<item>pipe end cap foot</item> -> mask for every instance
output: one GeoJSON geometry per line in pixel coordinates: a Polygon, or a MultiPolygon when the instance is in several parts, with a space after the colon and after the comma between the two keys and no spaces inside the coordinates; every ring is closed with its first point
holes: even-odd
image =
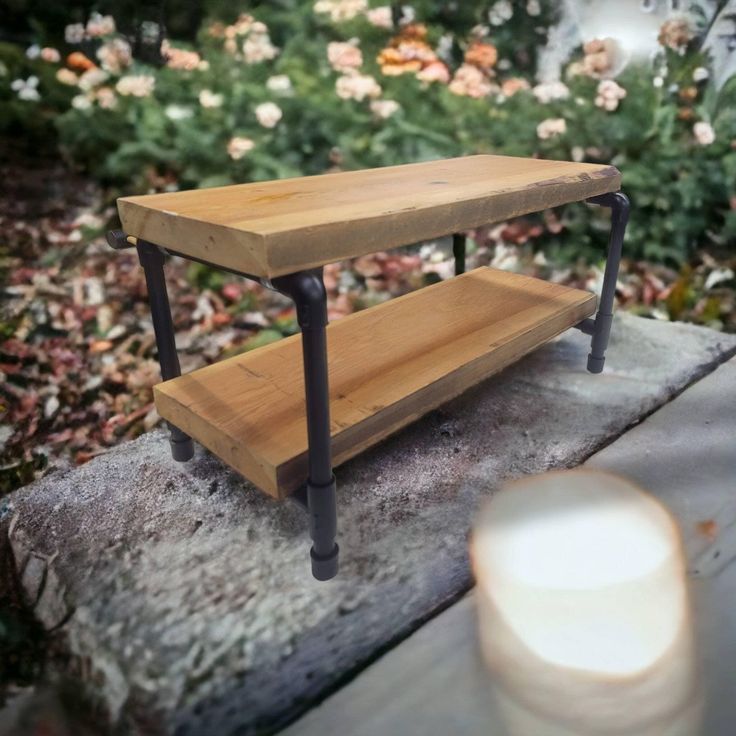
{"type": "Polygon", "coordinates": [[[109,246],[116,250],[120,250],[133,247],[127,240],[127,236],[125,232],[121,230],[111,230],[106,233],[106,239],[109,246]]]}
{"type": "Polygon", "coordinates": [[[326,581],[335,577],[338,572],[338,566],[339,546],[335,544],[333,551],[326,556],[320,556],[316,555],[313,548],[310,550],[310,554],[312,566],[312,574],[315,579],[321,581],[326,581]]]}
{"type": "Polygon", "coordinates": [[[600,374],[603,370],[605,362],[605,357],[596,358],[589,353],[587,363],[587,369],[590,373],[595,374],[600,374]]]}
{"type": "Polygon", "coordinates": [[[177,441],[170,439],[171,450],[173,459],[177,462],[186,462],[192,459],[194,455],[194,448],[193,441],[189,438],[177,441]]]}

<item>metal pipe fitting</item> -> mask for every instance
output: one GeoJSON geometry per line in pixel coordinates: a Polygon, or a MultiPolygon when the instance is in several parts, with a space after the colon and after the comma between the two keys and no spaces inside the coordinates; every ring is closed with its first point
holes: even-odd
{"type": "Polygon", "coordinates": [[[336,489],[332,466],[326,330],[327,322],[327,297],[321,269],[314,271],[305,271],[272,279],[273,286],[294,301],[302,336],[308,446],[308,476],[306,488],[306,498],[310,524],[310,535],[313,541],[311,552],[312,572],[317,580],[329,580],[337,574],[339,548],[335,541],[337,533],[336,489]]]}
{"type": "Polygon", "coordinates": [[[587,369],[592,373],[602,373],[605,361],[605,353],[608,345],[613,318],[613,310],[616,286],[625,232],[630,210],[630,202],[623,192],[613,192],[590,198],[586,202],[611,209],[611,228],[609,238],[607,258],[602,288],[591,341],[591,348],[588,358],[587,369]]]}

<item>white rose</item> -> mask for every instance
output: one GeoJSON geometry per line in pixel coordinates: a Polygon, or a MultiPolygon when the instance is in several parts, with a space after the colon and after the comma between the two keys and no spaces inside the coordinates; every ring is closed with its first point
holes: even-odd
{"type": "Polygon", "coordinates": [[[255,114],[259,124],[266,128],[274,128],[282,118],[283,112],[279,106],[272,102],[266,102],[258,105],[255,109],[255,114]]]}
{"type": "Polygon", "coordinates": [[[77,85],[79,78],[77,74],[71,70],[63,67],[58,70],[56,74],[56,78],[60,83],[72,86],[77,85]]]}
{"type": "Polygon", "coordinates": [[[598,85],[597,90],[597,95],[595,99],[595,105],[601,107],[610,112],[616,110],[621,99],[625,98],[627,94],[626,90],[611,79],[602,80],[598,85]]]}
{"type": "Polygon", "coordinates": [[[114,92],[110,87],[101,87],[96,91],[95,96],[98,105],[103,109],[114,109],[117,105],[117,97],[114,92]]]}
{"type": "Polygon", "coordinates": [[[366,12],[366,17],[370,24],[378,28],[391,29],[393,26],[393,21],[391,7],[387,5],[388,6],[381,6],[370,9],[366,12]]]}
{"type": "Polygon", "coordinates": [[[125,96],[146,97],[152,95],[155,85],[155,77],[148,75],[129,75],[119,79],[116,85],[116,89],[119,94],[125,96]]]}
{"type": "Polygon", "coordinates": [[[700,66],[696,68],[693,72],[692,77],[695,82],[704,81],[708,79],[710,75],[709,70],[705,67],[700,66]]]}
{"type": "Polygon", "coordinates": [[[569,88],[561,81],[550,81],[541,83],[532,88],[532,92],[539,102],[545,104],[557,100],[567,99],[570,93],[569,88]]]}
{"type": "Polygon", "coordinates": [[[372,76],[354,73],[349,75],[343,75],[336,80],[336,94],[342,99],[353,99],[361,101],[367,97],[374,98],[379,96],[382,90],[380,86],[372,76]]]}
{"type": "Polygon", "coordinates": [[[292,91],[292,84],[290,78],[286,75],[275,75],[268,78],[266,82],[266,86],[269,91],[276,93],[286,94],[292,91]]]}
{"type": "Polygon", "coordinates": [[[86,28],[86,32],[88,36],[93,38],[113,34],[116,30],[116,26],[113,17],[109,15],[103,16],[100,13],[96,12],[91,15],[86,28]]]}
{"type": "Polygon", "coordinates": [[[82,111],[87,110],[91,107],[91,102],[89,98],[85,95],[79,95],[75,96],[71,101],[71,104],[74,109],[82,111]]]}
{"type": "Polygon", "coordinates": [[[199,94],[198,99],[201,106],[205,108],[214,108],[221,107],[224,101],[224,96],[218,93],[214,93],[208,89],[203,89],[199,94]]]}
{"type": "Polygon", "coordinates": [[[235,136],[229,141],[227,147],[227,152],[231,159],[235,160],[239,160],[245,156],[245,154],[254,148],[255,144],[251,138],[235,136]]]}
{"type": "Polygon", "coordinates": [[[65,27],[64,37],[66,42],[70,44],[77,44],[84,40],[86,33],[84,25],[80,23],[76,23],[74,24],[70,24],[65,27]]]}
{"type": "Polygon", "coordinates": [[[693,133],[698,145],[705,146],[712,144],[716,140],[715,132],[711,124],[704,121],[699,121],[693,127],[693,133]]]}
{"type": "Polygon", "coordinates": [[[104,71],[96,67],[93,67],[83,72],[78,81],[78,87],[84,91],[89,91],[106,81],[109,75],[104,71]]]}
{"type": "Polygon", "coordinates": [[[393,100],[373,100],[370,104],[370,109],[377,118],[386,119],[390,117],[400,109],[400,104],[393,100]]]}
{"type": "Polygon", "coordinates": [[[363,62],[362,53],[356,42],[329,42],[327,49],[328,60],[333,70],[343,73],[349,73],[351,70],[359,68],[363,62]]]}
{"type": "Polygon", "coordinates": [[[272,44],[268,33],[251,33],[244,42],[242,48],[246,63],[251,64],[273,59],[278,55],[279,49],[272,44]]]}
{"type": "Polygon", "coordinates": [[[50,47],[43,47],[40,52],[40,58],[44,61],[51,63],[59,63],[61,57],[60,53],[56,48],[50,47]]]}
{"type": "Polygon", "coordinates": [[[562,118],[550,118],[541,122],[537,127],[537,135],[542,140],[546,140],[566,132],[566,121],[562,118]]]}
{"type": "Polygon", "coordinates": [[[513,16],[513,8],[509,0],[498,0],[491,8],[489,11],[488,16],[490,23],[495,26],[500,26],[513,16]]]}
{"type": "Polygon", "coordinates": [[[11,84],[11,89],[16,92],[19,99],[25,101],[40,101],[40,96],[38,89],[39,79],[34,75],[29,77],[25,80],[21,79],[14,80],[11,84]]]}

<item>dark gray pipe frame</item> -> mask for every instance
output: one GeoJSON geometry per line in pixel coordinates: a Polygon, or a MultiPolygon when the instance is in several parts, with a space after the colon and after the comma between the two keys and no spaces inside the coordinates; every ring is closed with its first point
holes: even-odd
{"type": "MultiPolygon", "coordinates": [[[[222,269],[259,282],[291,298],[295,304],[302,337],[308,443],[308,477],[306,486],[293,494],[292,498],[307,511],[310,524],[312,573],[316,579],[323,581],[334,577],[338,570],[339,548],[337,544],[336,482],[332,469],[326,330],[327,322],[327,297],[320,268],[275,278],[272,282],[230,269],[222,269]]],[[[209,265],[214,265],[138,239],[136,247],[145,274],[160,363],[162,378],[166,380],[181,375],[174,339],[174,332],[163,269],[166,254],[177,255],[209,265]]],[[[193,441],[181,430],[169,423],[173,458],[179,461],[189,460],[193,455],[193,441]]],[[[110,246],[118,250],[132,247],[123,231],[110,231],[106,237],[110,246]]]]}
{"type": "Polygon", "coordinates": [[[273,287],[293,300],[297,310],[297,317],[302,336],[303,364],[305,384],[307,433],[308,439],[308,477],[306,487],[306,502],[310,523],[312,574],[318,580],[329,580],[337,574],[339,548],[335,541],[337,532],[336,483],[332,468],[326,327],[328,323],[327,310],[327,297],[321,269],[305,271],[272,279],[273,287]]]}
{"type": "Polygon", "coordinates": [[[623,192],[612,192],[586,199],[588,203],[611,208],[611,223],[606,264],[601,294],[599,298],[595,320],[587,319],[575,326],[586,334],[591,335],[591,348],[587,362],[588,371],[595,374],[602,372],[605,361],[605,353],[608,345],[613,318],[613,310],[616,286],[625,232],[630,210],[630,202],[623,192]]]}
{"type": "MultiPolygon", "coordinates": [[[[181,371],[175,344],[175,334],[166,287],[164,271],[165,256],[154,244],[138,239],[136,247],[139,259],[144,271],[156,341],[161,374],[164,381],[181,376],[181,371]]],[[[173,459],[179,462],[185,462],[193,458],[194,450],[192,439],[176,426],[167,421],[170,431],[170,441],[173,459]]]]}
{"type": "Polygon", "coordinates": [[[466,265],[466,237],[465,233],[455,233],[453,236],[453,252],[455,267],[455,276],[465,273],[466,265]]]}

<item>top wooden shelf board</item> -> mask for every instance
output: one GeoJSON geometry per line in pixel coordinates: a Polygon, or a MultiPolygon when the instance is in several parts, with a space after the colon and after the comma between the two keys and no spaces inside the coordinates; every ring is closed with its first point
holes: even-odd
{"type": "Polygon", "coordinates": [[[209,263],[255,276],[269,278],[381,250],[423,241],[620,189],[620,173],[611,166],[489,155],[474,156],[365,170],[161,194],[119,198],[118,208],[125,233],[209,263]]]}

